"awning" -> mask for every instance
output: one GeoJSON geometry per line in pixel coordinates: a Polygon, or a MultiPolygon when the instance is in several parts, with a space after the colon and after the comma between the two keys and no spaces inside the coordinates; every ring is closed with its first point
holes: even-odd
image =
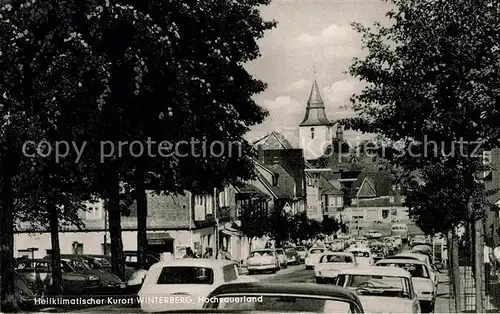
{"type": "Polygon", "coordinates": [[[148,245],[160,244],[164,244],[168,241],[174,240],[174,238],[167,232],[161,232],[157,233],[147,233],[147,237],[148,245]]]}
{"type": "Polygon", "coordinates": [[[229,230],[225,229],[220,231],[223,232],[221,233],[231,236],[243,236],[243,234],[239,231],[233,230],[229,230]]]}

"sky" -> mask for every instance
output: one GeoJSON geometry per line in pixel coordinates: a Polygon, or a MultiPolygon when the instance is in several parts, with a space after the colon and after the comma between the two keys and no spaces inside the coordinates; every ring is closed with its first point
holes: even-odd
{"type": "MultiPolygon", "coordinates": [[[[261,8],[262,16],[267,20],[277,20],[278,26],[267,33],[259,42],[262,57],[246,65],[248,71],[268,84],[267,91],[253,97],[259,105],[269,110],[269,115],[263,123],[252,128],[246,137],[251,141],[261,138],[271,131],[277,131],[285,135],[294,146],[297,144],[298,125],[303,119],[306,105],[313,82],[316,78],[325,103],[327,116],[331,121],[354,116],[349,106],[349,98],[360,90],[361,83],[346,73],[353,58],[363,56],[360,36],[351,28],[351,22],[359,22],[368,27],[377,21],[388,21],[384,14],[391,9],[390,5],[381,0],[274,0],[269,6],[261,8]]],[[[350,141],[365,139],[367,135],[346,131],[345,138],[350,141]]]]}

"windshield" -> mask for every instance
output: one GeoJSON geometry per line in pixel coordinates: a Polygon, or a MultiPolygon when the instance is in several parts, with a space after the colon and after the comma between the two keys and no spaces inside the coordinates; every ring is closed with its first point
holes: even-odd
{"type": "Polygon", "coordinates": [[[68,262],[64,261],[61,261],[61,269],[63,273],[75,272],[73,271],[76,271],[70,266],[68,262]]]}
{"type": "Polygon", "coordinates": [[[311,254],[321,254],[325,251],[322,249],[312,249],[308,252],[311,254]]]}
{"type": "Polygon", "coordinates": [[[284,255],[284,251],[281,249],[277,249],[276,252],[278,255],[284,255]]]}
{"type": "Polygon", "coordinates": [[[209,268],[197,267],[164,267],[157,281],[158,285],[165,284],[205,284],[209,285],[213,284],[214,279],[213,270],[209,268]]]}
{"type": "Polygon", "coordinates": [[[365,295],[372,295],[388,297],[410,298],[410,294],[408,290],[409,285],[404,283],[405,278],[401,277],[369,275],[350,275],[346,284],[347,287],[355,289],[358,294],[365,295]]]}
{"type": "Polygon", "coordinates": [[[210,304],[211,308],[234,311],[269,312],[279,313],[288,312],[319,313],[347,313],[356,312],[351,310],[351,306],[349,302],[322,298],[316,298],[313,296],[293,296],[284,294],[280,295],[238,295],[233,294],[226,296],[216,296],[219,302],[210,304]],[[244,302],[236,300],[245,300],[244,302]]]}
{"type": "Polygon", "coordinates": [[[270,251],[256,251],[252,252],[250,256],[253,257],[269,257],[273,256],[273,253],[270,251]]]}
{"type": "Polygon", "coordinates": [[[341,255],[325,255],[321,257],[320,263],[353,263],[353,260],[351,256],[341,255]]]}
{"type": "Polygon", "coordinates": [[[430,277],[425,266],[420,264],[404,263],[381,263],[376,265],[376,266],[397,267],[402,268],[408,271],[412,276],[412,277],[421,278],[426,278],[428,279],[430,277]]]}

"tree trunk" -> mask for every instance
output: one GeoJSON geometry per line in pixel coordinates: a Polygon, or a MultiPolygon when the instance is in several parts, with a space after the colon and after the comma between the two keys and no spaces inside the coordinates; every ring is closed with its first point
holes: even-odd
{"type": "Polygon", "coordinates": [[[107,185],[107,194],[108,198],[107,203],[107,208],[109,219],[109,229],[111,241],[111,256],[112,272],[120,278],[120,279],[125,280],[125,271],[122,236],[121,221],[120,194],[120,183],[117,172],[111,173],[111,177],[107,185]]]}
{"type": "Polygon", "coordinates": [[[0,295],[0,307],[3,312],[18,312],[19,310],[15,297],[14,270],[14,208],[13,181],[14,169],[11,164],[12,158],[8,156],[11,152],[9,148],[12,145],[7,145],[6,153],[8,153],[3,162],[3,171],[0,195],[2,203],[0,209],[0,295]]]}
{"type": "Polygon", "coordinates": [[[52,267],[52,293],[55,295],[61,295],[63,291],[62,290],[62,280],[61,259],[59,237],[59,228],[58,211],[57,207],[53,205],[49,205],[48,210],[50,214],[50,223],[51,245],[52,253],[51,251],[52,267]]]}
{"type": "Polygon", "coordinates": [[[135,181],[137,209],[137,242],[138,266],[143,269],[146,269],[146,260],[147,238],[147,214],[148,216],[147,207],[147,199],[145,187],[145,176],[142,165],[138,165],[136,172],[135,181]]]}
{"type": "MultiPolygon", "coordinates": [[[[485,278],[484,256],[483,229],[483,222],[481,218],[476,218],[474,226],[474,245],[475,243],[474,260],[476,272],[474,278],[475,282],[476,304],[475,313],[484,313],[484,300],[486,296],[485,291],[485,280],[488,280],[490,278],[485,278]]],[[[488,283],[486,281],[486,286],[488,283]]]]}
{"type": "Polygon", "coordinates": [[[458,240],[458,236],[454,231],[452,234],[451,248],[452,250],[451,263],[453,282],[453,294],[455,298],[455,312],[460,313],[462,310],[462,280],[460,280],[459,255],[458,249],[459,247],[458,240]]]}

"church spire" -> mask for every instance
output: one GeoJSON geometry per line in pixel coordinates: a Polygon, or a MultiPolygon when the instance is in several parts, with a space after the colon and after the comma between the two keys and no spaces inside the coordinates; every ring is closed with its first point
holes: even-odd
{"type": "Polygon", "coordinates": [[[309,97],[304,118],[302,122],[299,126],[322,126],[331,125],[331,123],[328,119],[326,115],[324,103],[316,80],[314,80],[309,97]]]}

